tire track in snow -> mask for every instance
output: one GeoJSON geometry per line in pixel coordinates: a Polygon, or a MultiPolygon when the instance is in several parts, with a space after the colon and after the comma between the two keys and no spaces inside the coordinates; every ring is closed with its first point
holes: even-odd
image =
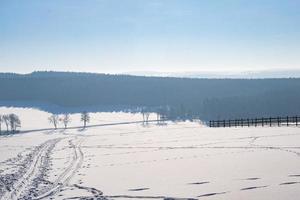
{"type": "Polygon", "coordinates": [[[14,200],[20,199],[24,196],[27,196],[31,194],[25,194],[32,191],[27,191],[34,182],[34,179],[37,178],[41,175],[41,171],[46,160],[47,156],[52,150],[56,144],[58,142],[62,139],[52,139],[45,142],[41,145],[39,146],[37,152],[32,153],[33,157],[30,160],[29,166],[24,170],[26,170],[24,174],[22,174],[21,178],[16,180],[13,184],[12,188],[10,190],[6,190],[6,191],[7,192],[3,194],[1,199],[5,200],[9,199],[14,200]]]}
{"type": "MultiPolygon", "coordinates": [[[[70,146],[73,150],[73,157],[67,168],[62,172],[52,185],[47,191],[35,198],[34,199],[38,200],[42,199],[47,198],[56,194],[64,187],[68,184],[71,179],[82,165],[84,156],[82,151],[81,148],[81,144],[83,141],[83,139],[81,139],[75,144],[73,140],[69,140],[69,144],[70,146]]],[[[77,139],[76,137],[75,140],[77,139]]]]}

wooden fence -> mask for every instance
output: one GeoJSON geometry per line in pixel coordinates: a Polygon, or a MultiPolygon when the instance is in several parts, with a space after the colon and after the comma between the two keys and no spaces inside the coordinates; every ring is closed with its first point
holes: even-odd
{"type": "Polygon", "coordinates": [[[298,126],[299,123],[300,125],[300,117],[296,116],[292,117],[286,116],[288,117],[278,117],[260,118],[244,119],[224,120],[215,120],[209,121],[209,127],[248,127],[253,126],[255,127],[260,126],[264,127],[265,126],[271,126],[269,127],[276,126],[289,126],[293,125],[294,126],[298,126]]]}

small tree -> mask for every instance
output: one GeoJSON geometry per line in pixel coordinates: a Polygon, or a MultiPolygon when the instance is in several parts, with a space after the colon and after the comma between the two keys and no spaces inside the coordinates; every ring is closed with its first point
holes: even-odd
{"type": "Polygon", "coordinates": [[[81,113],[81,122],[82,120],[84,124],[84,128],[85,128],[87,123],[90,122],[90,117],[88,112],[85,111],[81,113]]]}
{"type": "Polygon", "coordinates": [[[62,124],[63,123],[65,128],[67,128],[68,124],[72,121],[71,120],[70,114],[64,114],[60,119],[61,122],[62,120],[62,124]]]}
{"type": "Polygon", "coordinates": [[[150,113],[149,110],[148,112],[146,108],[142,108],[141,112],[143,117],[143,124],[148,124],[149,120],[150,113]]]}
{"type": "Polygon", "coordinates": [[[0,135],[2,130],[1,127],[2,129],[2,123],[3,119],[1,114],[0,117],[0,135]]]}
{"type": "Polygon", "coordinates": [[[9,115],[3,115],[2,118],[6,126],[7,132],[9,131],[9,115]]]}
{"type": "Polygon", "coordinates": [[[157,110],[157,114],[156,112],[157,116],[157,124],[159,124],[163,125],[167,119],[167,115],[169,108],[167,107],[161,107],[163,106],[159,107],[157,110]]]}
{"type": "Polygon", "coordinates": [[[146,112],[145,115],[145,121],[148,125],[150,114],[150,112],[146,112]]]}
{"type": "Polygon", "coordinates": [[[3,118],[1,114],[0,117],[0,135],[2,131],[2,126],[3,118]]]}
{"type": "Polygon", "coordinates": [[[8,116],[10,127],[12,132],[14,132],[18,129],[17,128],[21,127],[21,122],[19,118],[16,114],[9,114],[8,116]]]}
{"type": "Polygon", "coordinates": [[[55,129],[57,129],[57,127],[59,120],[59,116],[56,114],[52,114],[48,119],[50,124],[53,124],[55,129]]]}

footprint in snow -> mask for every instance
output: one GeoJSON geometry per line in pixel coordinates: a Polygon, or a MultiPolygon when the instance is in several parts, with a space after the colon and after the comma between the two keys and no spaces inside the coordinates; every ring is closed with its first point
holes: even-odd
{"type": "Polygon", "coordinates": [[[149,190],[151,188],[137,188],[133,189],[129,189],[128,191],[134,191],[132,192],[140,191],[149,190]]]}
{"type": "Polygon", "coordinates": [[[290,185],[299,184],[300,182],[286,182],[284,183],[279,184],[281,185],[290,185]]]}
{"type": "Polygon", "coordinates": [[[265,188],[269,186],[255,186],[253,187],[248,187],[240,189],[242,191],[252,190],[256,189],[265,188]]]}
{"type": "Polygon", "coordinates": [[[254,180],[258,180],[262,178],[258,178],[254,177],[252,178],[247,178],[243,180],[251,180],[249,181],[254,180]]]}
{"type": "Polygon", "coordinates": [[[188,183],[190,185],[201,185],[210,183],[211,182],[203,181],[205,182],[200,182],[188,183]]]}
{"type": "Polygon", "coordinates": [[[300,177],[300,174],[295,174],[293,175],[289,175],[289,177],[300,177]]]}
{"type": "Polygon", "coordinates": [[[228,193],[229,192],[220,192],[216,193],[209,193],[198,196],[199,198],[204,197],[208,197],[213,196],[220,195],[228,193]]]}

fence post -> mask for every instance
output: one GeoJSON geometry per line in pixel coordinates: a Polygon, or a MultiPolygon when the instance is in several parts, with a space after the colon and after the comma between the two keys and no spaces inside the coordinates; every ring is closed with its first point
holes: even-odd
{"type": "Polygon", "coordinates": [[[289,117],[287,115],[287,126],[289,126],[289,117]]]}
{"type": "Polygon", "coordinates": [[[298,116],[296,116],[296,126],[298,126],[298,116]]]}
{"type": "Polygon", "coordinates": [[[264,118],[260,119],[262,120],[262,127],[264,127],[264,118]]]}
{"type": "Polygon", "coordinates": [[[272,127],[272,118],[270,116],[269,121],[270,123],[270,127],[272,127]]]}

